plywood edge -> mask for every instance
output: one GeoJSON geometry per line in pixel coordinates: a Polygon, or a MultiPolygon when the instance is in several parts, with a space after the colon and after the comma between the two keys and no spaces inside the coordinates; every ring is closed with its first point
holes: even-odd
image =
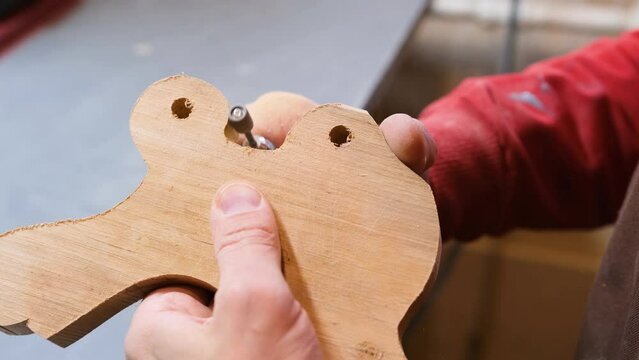
{"type": "MultiPolygon", "coordinates": [[[[72,344],[89,333],[115,315],[136,302],[142,299],[154,290],[169,286],[191,286],[196,287],[214,292],[215,290],[211,285],[198,279],[184,275],[178,274],[163,274],[153,277],[148,277],[125,288],[91,309],[86,313],[80,316],[53,333],[43,332],[33,329],[33,331],[59,346],[66,347],[72,344]]],[[[29,327],[29,321],[27,321],[25,326],[29,327]]]]}

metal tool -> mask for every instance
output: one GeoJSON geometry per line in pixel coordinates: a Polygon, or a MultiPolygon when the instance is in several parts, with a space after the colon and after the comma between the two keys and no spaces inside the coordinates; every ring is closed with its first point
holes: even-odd
{"type": "Polygon", "coordinates": [[[251,133],[254,123],[246,107],[239,105],[233,107],[230,111],[228,118],[228,124],[237,132],[245,135],[248,145],[253,148],[268,150],[273,150],[276,148],[269,140],[262,136],[251,133]]]}

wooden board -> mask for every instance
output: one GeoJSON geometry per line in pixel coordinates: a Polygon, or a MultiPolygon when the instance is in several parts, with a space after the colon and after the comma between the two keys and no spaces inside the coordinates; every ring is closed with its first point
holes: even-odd
{"type": "Polygon", "coordinates": [[[107,212],[88,218],[27,227],[0,234],[0,329],[10,334],[36,333],[63,347],[69,345],[121,310],[157,287],[182,283],[214,288],[218,278],[209,226],[209,206],[216,189],[227,181],[244,179],[256,185],[271,202],[279,222],[282,243],[284,272],[293,292],[310,315],[327,358],[386,359],[404,358],[399,339],[419,304],[424,288],[432,279],[439,255],[439,227],[434,201],[427,183],[408,169],[390,151],[374,121],[366,112],[341,105],[323,105],[307,113],[288,135],[282,147],[273,151],[255,150],[232,143],[223,135],[228,111],[227,101],[215,87],[189,76],[174,76],[151,85],[138,101],[131,115],[131,134],[149,169],[145,179],[131,196],[107,212]],[[330,134],[347,132],[348,142],[338,147],[331,140],[330,134]]]}

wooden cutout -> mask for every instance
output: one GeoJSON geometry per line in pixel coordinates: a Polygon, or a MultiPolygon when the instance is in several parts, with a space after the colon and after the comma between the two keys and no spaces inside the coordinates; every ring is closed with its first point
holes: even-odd
{"type": "Polygon", "coordinates": [[[111,210],[92,217],[21,228],[0,235],[0,329],[11,334],[36,333],[63,347],[71,344],[120,311],[157,287],[185,283],[213,289],[219,280],[209,226],[210,203],[215,192],[226,181],[242,179],[255,184],[272,204],[279,223],[282,243],[284,272],[292,291],[312,318],[326,358],[377,359],[405,359],[399,338],[407,326],[436,267],[440,247],[438,218],[430,187],[395,157],[372,118],[364,111],[340,105],[323,105],[307,113],[288,135],[282,147],[274,151],[254,150],[228,141],[224,134],[228,109],[227,101],[217,89],[199,79],[176,75],[153,84],[142,95],[131,114],[131,134],[149,169],[138,190],[111,210]],[[350,142],[337,147],[328,136],[337,125],[350,132],[350,142]]]}

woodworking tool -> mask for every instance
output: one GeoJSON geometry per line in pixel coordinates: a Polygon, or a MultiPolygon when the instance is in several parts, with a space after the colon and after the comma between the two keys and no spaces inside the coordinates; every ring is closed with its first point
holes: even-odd
{"type": "Polygon", "coordinates": [[[228,118],[228,124],[239,133],[244,134],[249,146],[257,149],[274,150],[275,146],[269,140],[262,136],[251,133],[254,124],[251,116],[246,107],[239,105],[233,107],[230,111],[228,118]]]}

